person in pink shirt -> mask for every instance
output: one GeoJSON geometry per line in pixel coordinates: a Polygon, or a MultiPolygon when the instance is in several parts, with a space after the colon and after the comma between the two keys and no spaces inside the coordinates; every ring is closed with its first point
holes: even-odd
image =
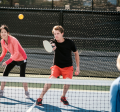
{"type": "MultiPolygon", "coordinates": [[[[1,42],[2,52],[0,58],[0,62],[2,61],[5,56],[7,52],[7,51],[11,53],[11,57],[6,61],[2,63],[2,66],[6,66],[4,72],[3,71],[3,76],[8,76],[8,75],[15,65],[20,66],[20,77],[25,77],[25,73],[27,61],[27,56],[24,50],[17,39],[9,34],[9,28],[5,25],[1,25],[0,30],[0,35],[2,39],[1,38],[1,42]]],[[[25,92],[25,98],[29,98],[28,86],[27,83],[23,83],[23,85],[25,92]]],[[[0,98],[1,97],[3,96],[4,89],[6,82],[1,82],[0,98]]]]}

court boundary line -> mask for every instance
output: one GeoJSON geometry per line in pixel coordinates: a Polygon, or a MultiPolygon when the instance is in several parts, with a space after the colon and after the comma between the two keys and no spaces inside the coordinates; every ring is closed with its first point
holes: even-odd
{"type": "MultiPolygon", "coordinates": [[[[110,93],[110,91],[103,91],[91,90],[77,90],[73,89],[75,90],[69,89],[68,88],[68,92],[71,91],[84,92],[92,92],[99,93],[97,92],[102,93],[110,93]]],[[[4,87],[6,88],[19,89],[23,89],[23,87],[4,87]]],[[[63,89],[58,89],[54,88],[56,89],[51,88],[50,87],[49,92],[50,90],[55,91],[53,90],[58,91],[63,91],[63,89]]],[[[44,88],[27,88],[30,90],[34,89],[41,90],[44,88]]]]}

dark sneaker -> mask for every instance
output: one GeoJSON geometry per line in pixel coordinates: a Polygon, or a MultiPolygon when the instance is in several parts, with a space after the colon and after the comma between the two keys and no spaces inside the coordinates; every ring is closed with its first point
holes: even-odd
{"type": "Polygon", "coordinates": [[[69,105],[68,100],[67,102],[66,97],[61,97],[61,102],[65,105],[69,105]]]}
{"type": "Polygon", "coordinates": [[[40,98],[38,98],[36,102],[36,105],[41,106],[42,106],[42,99],[40,98]]]}

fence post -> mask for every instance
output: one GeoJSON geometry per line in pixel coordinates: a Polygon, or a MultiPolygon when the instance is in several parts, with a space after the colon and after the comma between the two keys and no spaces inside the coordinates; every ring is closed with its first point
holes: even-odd
{"type": "Polygon", "coordinates": [[[92,12],[93,10],[93,0],[92,1],[92,12]]]}
{"type": "Polygon", "coordinates": [[[52,10],[54,7],[53,8],[54,4],[53,6],[53,0],[52,1],[52,10]]]}
{"type": "Polygon", "coordinates": [[[59,25],[63,26],[63,11],[61,9],[60,14],[60,18],[59,25]]]}
{"type": "Polygon", "coordinates": [[[12,5],[13,0],[10,0],[10,7],[13,7],[13,3],[12,5]]]}

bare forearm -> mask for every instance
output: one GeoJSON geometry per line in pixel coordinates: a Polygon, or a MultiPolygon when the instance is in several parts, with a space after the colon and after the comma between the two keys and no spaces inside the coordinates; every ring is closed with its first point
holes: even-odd
{"type": "Polygon", "coordinates": [[[75,55],[76,67],[79,67],[79,64],[80,60],[78,50],[77,52],[76,50],[75,55]]]}

